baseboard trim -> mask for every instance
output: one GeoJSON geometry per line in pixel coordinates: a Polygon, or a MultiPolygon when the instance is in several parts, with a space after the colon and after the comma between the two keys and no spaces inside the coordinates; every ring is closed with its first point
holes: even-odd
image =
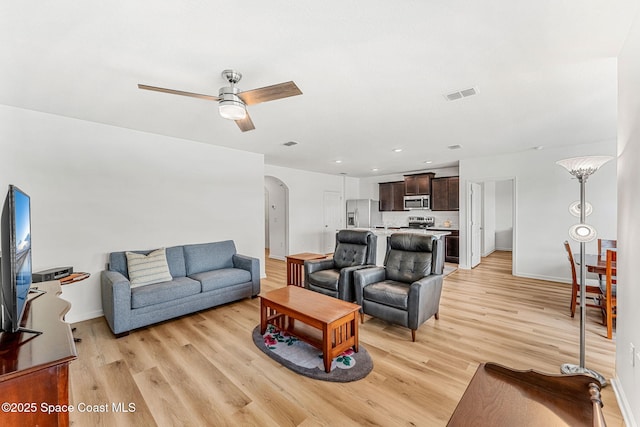
{"type": "Polygon", "coordinates": [[[617,375],[611,379],[611,385],[615,394],[617,402],[625,423],[626,427],[638,427],[638,426],[634,419],[632,414],[630,405],[624,393],[624,390],[620,384],[619,379],[617,375]]]}
{"type": "MultiPolygon", "coordinates": [[[[513,276],[519,277],[535,279],[556,282],[571,284],[571,280],[563,277],[558,277],[542,275],[530,274],[516,272],[513,276]]],[[[587,284],[595,286],[599,285],[598,280],[594,279],[587,279],[587,284]]]]}

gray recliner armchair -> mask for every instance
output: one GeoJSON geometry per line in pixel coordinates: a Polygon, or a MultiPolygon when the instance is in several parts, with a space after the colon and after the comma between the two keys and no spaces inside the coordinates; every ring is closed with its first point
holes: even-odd
{"type": "Polygon", "coordinates": [[[340,230],[336,235],[336,245],[332,259],[305,261],[304,267],[305,275],[305,288],[343,300],[351,302],[355,300],[353,285],[353,271],[363,268],[375,266],[377,237],[371,231],[361,230],[340,230]]]}
{"type": "Polygon", "coordinates": [[[414,343],[417,328],[433,316],[438,319],[439,305],[443,281],[444,258],[441,252],[441,241],[433,236],[407,233],[397,233],[388,237],[384,267],[367,268],[354,272],[354,284],[356,301],[361,307],[361,322],[364,322],[364,313],[411,329],[414,343]]]}

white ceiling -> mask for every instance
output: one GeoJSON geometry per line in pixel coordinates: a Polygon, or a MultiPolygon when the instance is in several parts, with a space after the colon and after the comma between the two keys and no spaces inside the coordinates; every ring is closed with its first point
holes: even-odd
{"type": "Polygon", "coordinates": [[[0,2],[0,103],[8,105],[265,154],[267,164],[349,176],[383,175],[446,165],[464,158],[527,150],[535,148],[598,142],[616,138],[616,59],[638,8],[638,0],[566,0],[332,1],[257,0],[237,2],[213,0],[83,0],[27,0],[0,2]],[[216,102],[139,90],[138,83],[217,95],[218,88],[226,85],[219,72],[230,67],[244,74],[239,86],[243,90],[294,80],[304,95],[248,107],[256,129],[242,134],[234,123],[218,116],[216,102]],[[446,101],[443,94],[476,86],[480,94],[453,102],[446,101]],[[462,144],[462,150],[448,150],[452,144],[462,144]],[[287,141],[299,142],[295,147],[284,147],[287,141]]]}

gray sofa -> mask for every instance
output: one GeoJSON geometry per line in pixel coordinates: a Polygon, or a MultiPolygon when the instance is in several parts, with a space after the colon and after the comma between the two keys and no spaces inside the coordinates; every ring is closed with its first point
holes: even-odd
{"type": "MultiPolygon", "coordinates": [[[[108,269],[101,272],[101,282],[102,304],[105,317],[111,329],[116,336],[125,335],[131,330],[176,317],[244,298],[256,296],[260,291],[260,270],[259,259],[237,254],[234,241],[226,241],[170,247],[166,248],[166,256],[172,280],[148,285],[131,288],[128,273],[126,252],[114,252],[109,254],[108,269]]],[[[129,251],[145,255],[153,251],[129,251]]]]}

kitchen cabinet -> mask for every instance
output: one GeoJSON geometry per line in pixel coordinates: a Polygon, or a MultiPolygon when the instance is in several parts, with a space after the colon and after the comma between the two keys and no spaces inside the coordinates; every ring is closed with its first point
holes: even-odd
{"type": "Polygon", "coordinates": [[[433,211],[450,211],[459,210],[459,177],[445,177],[441,178],[434,178],[431,184],[432,188],[431,201],[431,207],[433,211]]]}
{"type": "Polygon", "coordinates": [[[452,230],[450,235],[445,236],[445,261],[453,263],[459,263],[459,231],[455,230],[452,230]]]}
{"type": "Polygon", "coordinates": [[[425,174],[405,175],[404,178],[404,191],[405,195],[411,196],[416,195],[431,195],[431,182],[435,174],[433,173],[423,173],[425,174]]]}
{"type": "Polygon", "coordinates": [[[405,185],[404,181],[397,181],[395,182],[379,183],[379,211],[404,211],[404,199],[405,185]]]}

